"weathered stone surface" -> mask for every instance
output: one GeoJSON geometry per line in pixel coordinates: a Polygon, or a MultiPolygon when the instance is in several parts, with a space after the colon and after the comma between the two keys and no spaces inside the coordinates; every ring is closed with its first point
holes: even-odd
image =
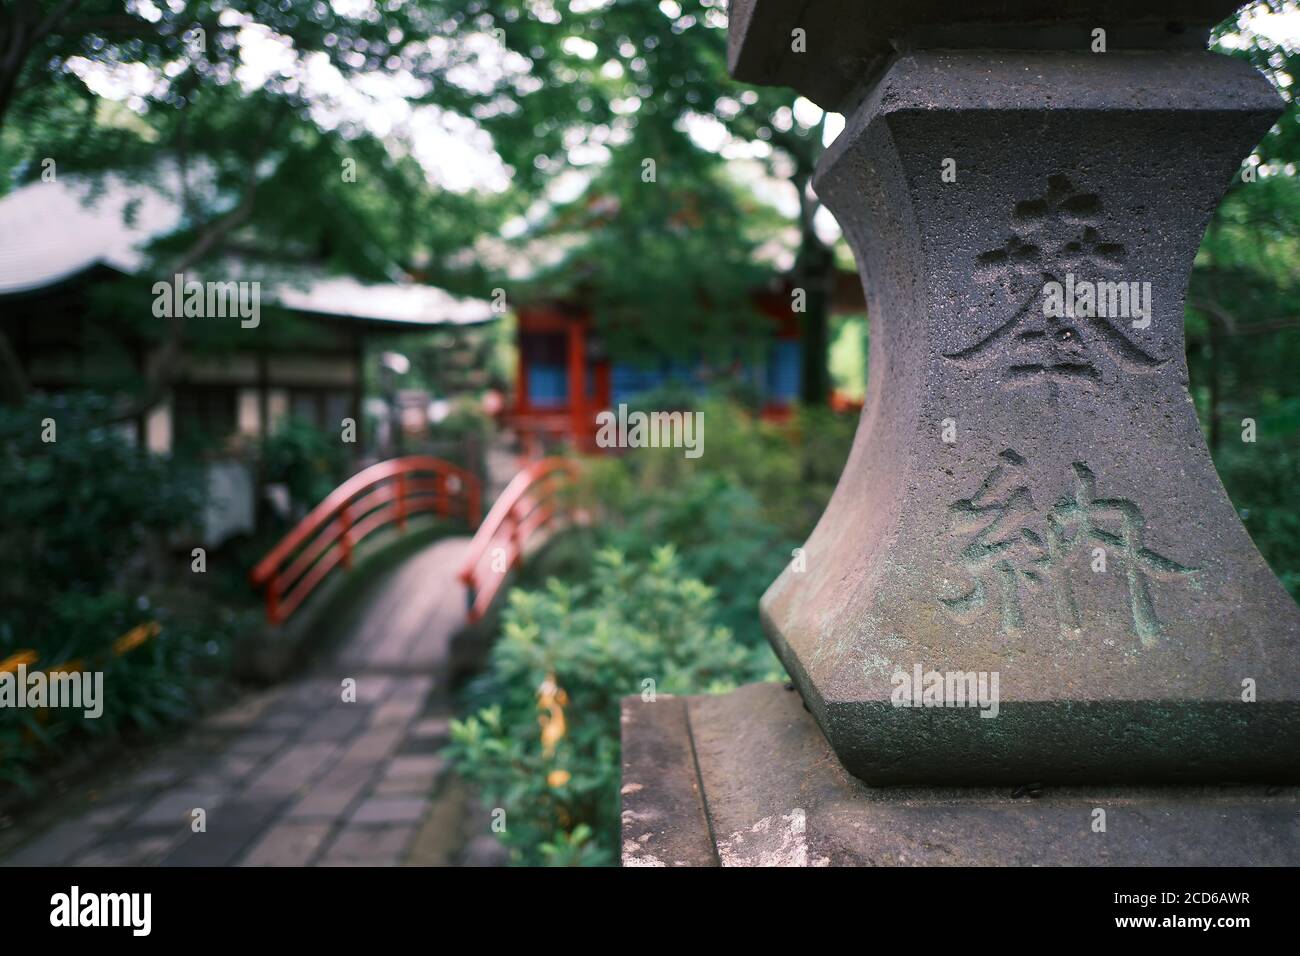
{"type": "Polygon", "coordinates": [[[694,764],[685,698],[659,696],[651,703],[638,696],[628,696],[621,701],[622,755],[622,865],[627,866],[716,866],[718,861],[708,829],[694,764]]]}
{"type": "Polygon", "coordinates": [[[871,380],[856,442],[833,499],[805,548],[804,564],[788,567],[761,602],[768,635],[847,769],[871,783],[980,783],[1282,780],[1300,775],[1300,614],[1249,540],[1213,469],[1186,386],[1182,302],[1191,262],[1213,209],[1239,162],[1277,115],[1277,98],[1267,83],[1244,61],[1193,51],[1112,52],[916,51],[897,56],[822,160],[815,187],[842,224],[860,265],[871,318],[871,380]],[[1001,710],[987,719],[975,709],[895,707],[895,676],[921,671],[998,674],[1001,710]],[[1053,317],[1044,305],[1052,283],[1126,283],[1149,289],[1150,315],[1053,317]]]}
{"type": "Polygon", "coordinates": [[[1095,28],[1106,30],[1107,49],[1203,48],[1210,27],[1242,5],[1238,0],[961,0],[908,0],[904,2],[869,3],[834,0],[730,0],[728,57],[730,72],[738,79],[760,84],[790,86],[825,109],[848,113],[869,91],[896,51],[920,48],[971,48],[1089,50],[1095,28]]]}
{"type": "MultiPolygon", "coordinates": [[[[624,723],[624,779],[656,780],[661,770],[644,745],[646,736],[656,736],[656,746],[676,748],[699,767],[697,783],[706,807],[708,823],[691,806],[672,799],[672,791],[648,789],[636,792],[638,817],[656,816],[658,829],[675,834],[676,840],[713,845],[723,866],[972,865],[1294,866],[1300,862],[1300,788],[1254,786],[1096,786],[1032,788],[1037,798],[1008,787],[870,787],[846,772],[797,695],[778,684],[756,684],[723,696],[684,698],[691,729],[624,723]]],[[[624,823],[623,840],[633,838],[642,825],[624,823]]],[[[640,705],[629,698],[624,709],[640,705]]]]}

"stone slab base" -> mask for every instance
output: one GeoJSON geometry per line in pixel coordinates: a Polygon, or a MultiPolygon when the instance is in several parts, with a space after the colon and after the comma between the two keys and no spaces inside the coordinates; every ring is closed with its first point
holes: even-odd
{"type": "Polygon", "coordinates": [[[717,697],[660,697],[652,703],[630,696],[622,702],[623,782],[622,846],[624,866],[1035,865],[1294,866],[1300,864],[1300,786],[1043,787],[1000,788],[870,787],[845,772],[798,694],[779,684],[755,684],[717,697]]]}

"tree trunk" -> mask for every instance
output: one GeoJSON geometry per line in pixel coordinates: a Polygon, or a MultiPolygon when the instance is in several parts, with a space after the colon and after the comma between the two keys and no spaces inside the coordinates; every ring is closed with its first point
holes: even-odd
{"type": "Polygon", "coordinates": [[[801,400],[805,405],[822,406],[828,404],[830,389],[829,362],[829,325],[832,303],[833,257],[831,251],[814,235],[805,234],[803,246],[795,271],[796,284],[805,291],[805,311],[802,316],[802,355],[801,400]]]}
{"type": "Polygon", "coordinates": [[[834,263],[833,250],[818,237],[814,223],[820,203],[810,190],[810,181],[815,162],[815,149],[813,154],[804,158],[794,179],[800,202],[800,245],[792,273],[796,286],[804,291],[805,311],[802,315],[802,338],[801,401],[808,406],[825,406],[829,400],[829,320],[832,302],[834,263]]]}
{"type": "Polygon", "coordinates": [[[0,403],[17,407],[22,405],[26,397],[28,387],[25,373],[18,355],[5,331],[0,327],[0,403]]]}

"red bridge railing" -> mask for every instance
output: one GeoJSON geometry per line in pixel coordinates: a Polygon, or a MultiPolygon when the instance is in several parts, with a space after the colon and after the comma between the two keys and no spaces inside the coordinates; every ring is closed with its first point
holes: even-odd
{"type": "Polygon", "coordinates": [[[561,492],[578,476],[578,468],[570,459],[551,457],[534,462],[519,472],[498,498],[475,535],[458,578],[468,587],[468,621],[473,624],[483,617],[505,580],[508,571],[519,563],[531,539],[557,519],[575,521],[581,518],[561,492]]]}
{"type": "Polygon", "coordinates": [[[255,587],[265,589],[267,619],[274,625],[282,624],[336,566],[351,567],[353,549],[370,534],[391,523],[404,530],[409,515],[426,512],[448,517],[463,517],[471,527],[477,525],[481,514],[481,483],[473,473],[436,457],[410,456],[377,463],[351,477],[331,493],[255,566],[249,577],[255,587]]]}

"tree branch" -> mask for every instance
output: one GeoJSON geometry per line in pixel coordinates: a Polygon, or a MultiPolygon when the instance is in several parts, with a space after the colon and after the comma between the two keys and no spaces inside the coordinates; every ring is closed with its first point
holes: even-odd
{"type": "MultiPolygon", "coordinates": [[[[267,152],[271,140],[287,112],[287,108],[278,112],[256,145],[248,163],[243,193],[238,206],[208,225],[179,259],[172,266],[169,272],[182,274],[206,257],[234,230],[245,222],[253,212],[258,187],[257,168],[267,152]]],[[[183,353],[185,318],[182,311],[169,317],[166,337],[157,355],[143,394],[111,413],[104,423],[113,424],[132,420],[150,409],[161,401],[171,383],[171,371],[179,362],[183,353]]]]}

